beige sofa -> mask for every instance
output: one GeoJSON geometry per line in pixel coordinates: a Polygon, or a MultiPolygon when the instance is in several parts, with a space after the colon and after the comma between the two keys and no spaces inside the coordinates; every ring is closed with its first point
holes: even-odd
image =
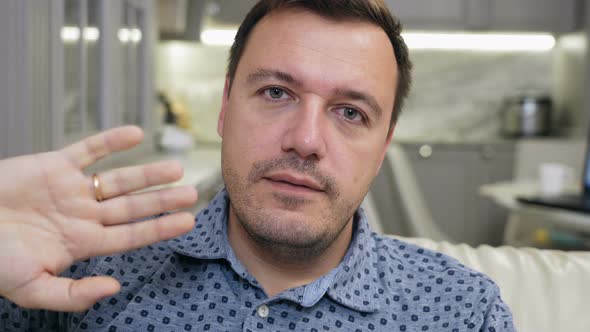
{"type": "Polygon", "coordinates": [[[521,332],[590,332],[590,252],[567,252],[529,248],[500,247],[496,248],[485,245],[475,248],[465,245],[458,245],[421,238],[408,238],[398,237],[399,239],[447,254],[459,260],[467,266],[484,273],[491,277],[499,286],[504,300],[511,308],[517,330],[521,332]]]}

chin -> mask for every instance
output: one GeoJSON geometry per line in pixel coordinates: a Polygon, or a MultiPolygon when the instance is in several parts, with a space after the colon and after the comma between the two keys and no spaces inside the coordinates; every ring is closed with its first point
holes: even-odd
{"type": "Polygon", "coordinates": [[[291,202],[292,198],[287,199],[291,205],[285,206],[284,198],[277,200],[271,192],[270,195],[253,195],[244,200],[237,200],[230,203],[237,220],[248,235],[257,245],[274,254],[277,259],[300,260],[304,261],[313,257],[320,255],[334,242],[350,219],[334,213],[329,206],[316,202],[305,204],[296,199],[296,204],[291,202]]]}
{"type": "Polygon", "coordinates": [[[286,208],[282,201],[278,203],[274,200],[243,209],[244,207],[236,207],[236,214],[242,225],[252,238],[266,242],[289,244],[297,246],[305,246],[316,242],[320,239],[326,236],[329,232],[323,215],[317,213],[316,209],[310,209],[299,206],[299,203],[293,203],[286,208]]]}
{"type": "Polygon", "coordinates": [[[326,238],[326,231],[318,229],[318,225],[311,224],[308,219],[300,216],[296,217],[288,214],[275,214],[270,218],[263,218],[264,222],[257,225],[243,224],[244,227],[256,242],[265,244],[272,247],[278,246],[296,248],[311,248],[315,247],[326,238]]]}

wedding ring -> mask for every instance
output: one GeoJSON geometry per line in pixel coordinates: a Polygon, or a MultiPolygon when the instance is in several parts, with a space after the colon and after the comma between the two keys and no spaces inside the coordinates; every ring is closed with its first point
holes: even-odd
{"type": "Polygon", "coordinates": [[[103,196],[101,185],[98,175],[96,173],[94,174],[93,175],[93,184],[95,196],[96,201],[99,202],[103,201],[104,197],[103,196]]]}

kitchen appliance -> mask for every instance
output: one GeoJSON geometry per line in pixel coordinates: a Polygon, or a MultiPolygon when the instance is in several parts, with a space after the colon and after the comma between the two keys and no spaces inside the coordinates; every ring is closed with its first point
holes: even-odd
{"type": "Polygon", "coordinates": [[[551,116],[553,105],[551,97],[546,94],[529,92],[519,94],[505,98],[501,108],[502,124],[502,131],[505,136],[513,137],[548,136],[551,131],[551,116]]]}

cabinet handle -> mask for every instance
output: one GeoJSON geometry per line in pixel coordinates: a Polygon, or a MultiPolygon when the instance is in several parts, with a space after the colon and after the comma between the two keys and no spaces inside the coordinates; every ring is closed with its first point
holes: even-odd
{"type": "Polygon", "coordinates": [[[430,158],[433,152],[433,151],[432,147],[429,145],[423,145],[419,148],[419,152],[418,150],[420,156],[425,159],[430,158]]]}

